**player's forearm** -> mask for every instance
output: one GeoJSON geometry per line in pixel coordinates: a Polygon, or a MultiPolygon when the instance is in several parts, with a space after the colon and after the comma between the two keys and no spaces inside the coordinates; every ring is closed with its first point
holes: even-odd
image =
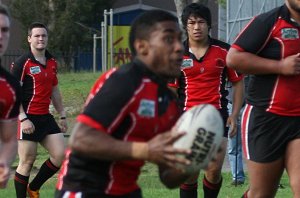
{"type": "Polygon", "coordinates": [[[108,135],[103,132],[98,131],[83,124],[80,123],[75,126],[71,136],[69,144],[72,150],[79,154],[93,158],[96,158],[102,160],[127,160],[131,159],[142,160],[147,160],[148,154],[148,147],[147,143],[131,142],[127,142],[118,140],[108,135]]]}
{"type": "Polygon", "coordinates": [[[248,52],[241,52],[236,49],[232,48],[231,48],[228,53],[226,60],[227,65],[232,68],[243,73],[250,74],[274,74],[279,73],[279,61],[265,58],[257,56],[256,54],[252,54],[248,52]]]}
{"type": "Polygon", "coordinates": [[[52,95],[51,97],[52,103],[57,112],[59,113],[61,117],[66,117],[66,114],[64,109],[61,95],[59,90],[57,86],[53,88],[52,95]]]}
{"type": "Polygon", "coordinates": [[[18,147],[17,143],[17,139],[15,138],[10,138],[12,139],[8,142],[1,142],[2,147],[1,145],[0,160],[0,164],[6,163],[9,167],[12,164],[15,159],[17,152],[17,147],[18,147]]]}
{"type": "Polygon", "coordinates": [[[244,82],[242,79],[241,81],[234,83],[233,84],[233,100],[232,115],[236,117],[238,117],[244,100],[244,82]]]}
{"type": "Polygon", "coordinates": [[[1,139],[1,144],[0,142],[1,147],[0,152],[0,163],[5,163],[9,166],[11,165],[15,158],[17,153],[17,146],[18,148],[16,135],[17,131],[17,123],[16,119],[13,120],[7,121],[0,123],[1,139]]]}

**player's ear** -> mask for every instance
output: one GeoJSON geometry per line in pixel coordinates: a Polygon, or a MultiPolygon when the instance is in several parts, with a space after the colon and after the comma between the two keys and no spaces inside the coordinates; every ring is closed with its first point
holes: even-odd
{"type": "Polygon", "coordinates": [[[27,38],[27,40],[30,44],[31,40],[31,36],[28,35],[27,38]]]}
{"type": "Polygon", "coordinates": [[[134,44],[136,51],[138,55],[143,55],[143,56],[148,54],[149,45],[147,40],[137,39],[134,44]]]}

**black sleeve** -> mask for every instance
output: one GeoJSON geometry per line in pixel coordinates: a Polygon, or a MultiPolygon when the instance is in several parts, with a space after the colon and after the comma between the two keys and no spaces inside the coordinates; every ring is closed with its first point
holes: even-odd
{"type": "Polygon", "coordinates": [[[138,85],[132,76],[125,75],[119,72],[115,72],[115,73],[111,75],[108,79],[103,82],[104,83],[99,90],[87,105],[82,113],[96,121],[102,125],[107,128],[115,121],[118,116],[120,116],[118,120],[122,120],[122,117],[126,116],[126,112],[123,111],[133,97],[138,85]]]}
{"type": "Polygon", "coordinates": [[[15,78],[21,82],[23,81],[22,76],[24,65],[26,61],[26,59],[23,55],[22,57],[19,57],[16,61],[11,64],[10,70],[12,74],[15,78]]]}
{"type": "Polygon", "coordinates": [[[276,9],[271,12],[265,13],[255,17],[250,21],[238,36],[233,45],[236,45],[248,52],[256,54],[256,53],[260,51],[267,42],[270,36],[270,34],[277,19],[277,14],[278,10],[276,9]]]}

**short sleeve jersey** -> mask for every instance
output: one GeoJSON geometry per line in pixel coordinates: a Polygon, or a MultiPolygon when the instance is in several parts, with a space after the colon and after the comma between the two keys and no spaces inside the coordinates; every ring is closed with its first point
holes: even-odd
{"type": "Polygon", "coordinates": [[[21,89],[18,81],[10,74],[4,69],[0,66],[0,117],[0,121],[17,118],[19,111],[21,99],[21,89]]]}
{"type": "MultiPolygon", "coordinates": [[[[96,129],[101,133],[106,133],[117,139],[129,142],[133,141],[142,142],[147,142],[159,133],[169,131],[179,117],[180,113],[176,97],[174,93],[167,87],[167,81],[151,72],[141,61],[135,59],[132,63],[122,66],[118,69],[113,69],[104,74],[97,80],[90,93],[84,111],[78,116],[77,121],[96,129]]],[[[104,193],[110,195],[123,195],[134,191],[139,188],[136,182],[139,176],[140,170],[144,163],[143,161],[128,160],[120,161],[103,161],[89,158],[73,153],[69,150],[67,154],[66,160],[61,170],[57,187],[59,189],[74,191],[95,190],[100,194],[104,193]]]]}
{"type": "MultiPolygon", "coordinates": [[[[232,47],[238,50],[252,53],[265,58],[279,60],[298,53],[300,52],[300,26],[291,19],[289,11],[285,4],[284,5],[263,14],[254,17],[242,31],[235,41],[232,47]]],[[[247,102],[252,105],[278,115],[291,116],[300,116],[300,75],[294,76],[286,76],[274,74],[270,74],[268,75],[251,75],[249,81],[247,97],[247,102]]]]}
{"type": "Polygon", "coordinates": [[[11,66],[11,71],[14,76],[21,82],[22,88],[22,104],[25,112],[29,114],[41,115],[49,113],[49,107],[51,100],[52,88],[58,84],[57,73],[57,64],[55,59],[50,53],[46,51],[46,65],[42,64],[36,60],[31,52],[26,53],[17,59],[11,66]]]}
{"type": "Polygon", "coordinates": [[[190,49],[187,41],[184,42],[185,52],[183,58],[183,62],[181,68],[181,77],[171,86],[175,86],[178,90],[178,94],[182,108],[186,110],[196,105],[202,104],[206,103],[214,105],[218,109],[227,112],[227,108],[228,100],[227,98],[228,92],[226,89],[226,81],[235,82],[242,80],[243,76],[239,74],[234,70],[226,66],[226,58],[227,52],[230,46],[228,44],[212,38],[209,38],[209,47],[207,51],[204,56],[199,59],[197,59],[190,49]]]}

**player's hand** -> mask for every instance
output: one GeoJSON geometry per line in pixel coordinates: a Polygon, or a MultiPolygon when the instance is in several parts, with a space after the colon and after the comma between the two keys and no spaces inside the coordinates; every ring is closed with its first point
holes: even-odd
{"type": "Polygon", "coordinates": [[[183,157],[179,157],[178,155],[187,155],[191,152],[190,150],[182,149],[178,149],[173,147],[173,143],[185,134],[186,133],[169,132],[165,132],[167,133],[160,134],[156,136],[148,142],[148,161],[161,165],[167,166],[173,168],[177,168],[176,164],[180,164],[187,165],[191,163],[191,162],[183,157]]]}
{"type": "Polygon", "coordinates": [[[299,75],[300,73],[300,53],[293,55],[287,57],[283,59],[279,62],[279,74],[286,75],[299,75]]]}
{"type": "Polygon", "coordinates": [[[226,122],[227,127],[229,127],[229,132],[228,130],[229,137],[232,137],[236,135],[237,131],[237,118],[232,115],[230,115],[227,120],[227,124],[226,122]]]}
{"type": "Polygon", "coordinates": [[[67,132],[68,128],[67,121],[67,119],[61,119],[60,118],[59,123],[61,130],[63,133],[67,132]]]}
{"type": "Polygon", "coordinates": [[[10,175],[10,169],[8,165],[4,163],[0,163],[0,188],[6,188],[7,183],[10,175]]]}
{"type": "Polygon", "coordinates": [[[26,120],[22,122],[21,121],[21,126],[22,132],[27,134],[31,134],[35,131],[35,127],[33,123],[28,119],[26,120]]]}

